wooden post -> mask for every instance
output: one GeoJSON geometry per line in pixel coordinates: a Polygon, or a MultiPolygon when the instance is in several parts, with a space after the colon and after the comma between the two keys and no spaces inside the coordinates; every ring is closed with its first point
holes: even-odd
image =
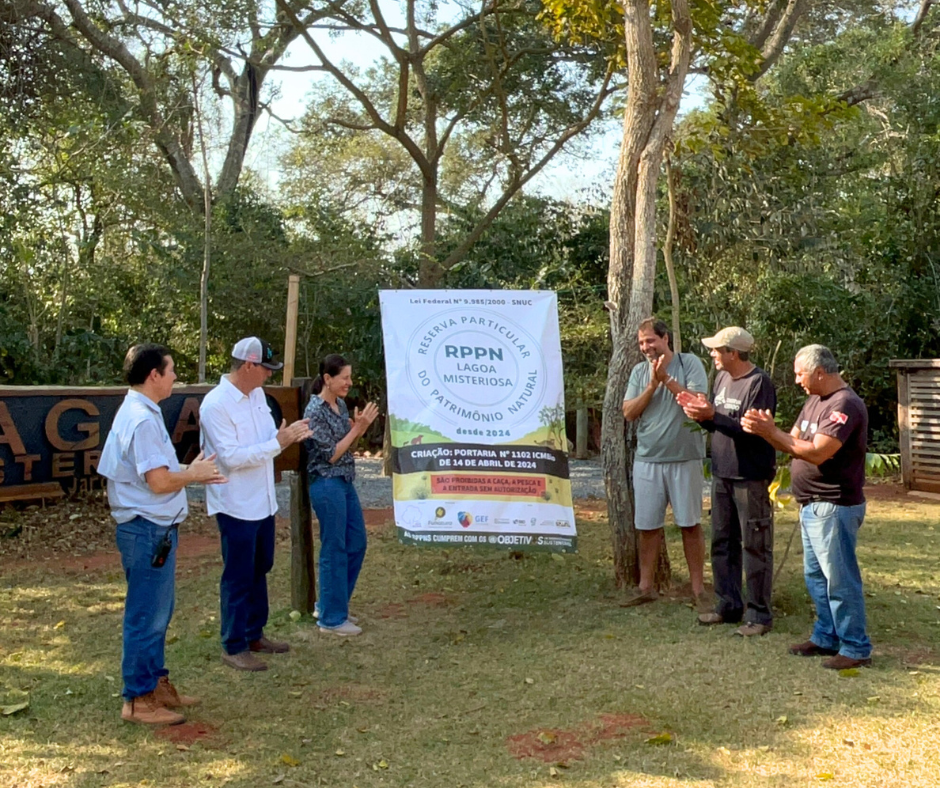
{"type": "Polygon", "coordinates": [[[899,447],[903,486],[909,490],[912,486],[912,450],[911,437],[909,369],[897,369],[898,389],[899,447]]]}
{"type": "MultiPolygon", "coordinates": [[[[294,378],[296,351],[297,327],[299,298],[299,287],[300,277],[297,273],[289,275],[285,336],[283,380],[285,385],[294,378]]],[[[301,405],[301,410],[305,405],[305,400],[301,405]]]]}
{"type": "MultiPolygon", "coordinates": [[[[312,514],[309,496],[309,482],[307,468],[307,452],[302,443],[300,447],[300,461],[298,470],[291,480],[291,607],[303,614],[313,613],[316,600],[316,576],[314,558],[314,542],[312,526],[312,514]]],[[[312,378],[293,378],[290,385],[296,388],[299,402],[299,412],[302,413],[312,393],[312,378]]]]}
{"type": "Polygon", "coordinates": [[[587,406],[580,406],[576,412],[576,440],[575,457],[578,459],[586,459],[588,455],[589,414],[587,406]]]}

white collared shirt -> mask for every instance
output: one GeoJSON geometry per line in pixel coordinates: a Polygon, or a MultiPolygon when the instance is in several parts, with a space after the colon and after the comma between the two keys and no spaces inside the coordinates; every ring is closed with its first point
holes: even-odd
{"type": "Polygon", "coordinates": [[[163,494],[154,493],[147,484],[144,474],[155,469],[165,467],[171,472],[179,472],[180,466],[159,406],[140,392],[130,389],[114,419],[98,464],[98,473],[107,479],[108,500],[113,516],[118,523],[125,523],[139,516],[164,527],[181,522],[189,514],[185,489],[163,494]]]}
{"type": "Polygon", "coordinates": [[[282,451],[276,437],[277,428],[261,387],[255,388],[246,396],[223,375],[218,386],[206,395],[200,407],[201,445],[206,457],[217,454],[216,462],[222,474],[228,478],[228,484],[206,486],[207,511],[210,516],[220,512],[239,519],[253,521],[261,520],[276,513],[278,509],[274,481],[274,458],[282,451]]]}

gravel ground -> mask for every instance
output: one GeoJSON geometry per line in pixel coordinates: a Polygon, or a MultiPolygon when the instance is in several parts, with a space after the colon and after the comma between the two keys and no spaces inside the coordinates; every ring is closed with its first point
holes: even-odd
{"type": "MultiPolygon", "coordinates": [[[[363,508],[371,509],[390,507],[392,503],[391,479],[382,475],[382,460],[377,458],[357,458],[356,463],[357,478],[355,483],[363,508]]],[[[570,474],[573,498],[605,497],[602,469],[599,460],[570,460],[570,474]]],[[[280,516],[289,516],[289,484],[284,481],[277,486],[280,516]]],[[[190,488],[192,495],[198,488],[190,488]]]]}

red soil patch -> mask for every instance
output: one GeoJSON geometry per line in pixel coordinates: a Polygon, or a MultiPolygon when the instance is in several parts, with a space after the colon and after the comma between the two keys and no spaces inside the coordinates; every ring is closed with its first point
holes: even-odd
{"type": "Polygon", "coordinates": [[[388,693],[377,688],[358,684],[347,684],[326,688],[316,694],[311,701],[316,708],[323,709],[334,706],[341,701],[369,703],[381,703],[385,701],[388,693]]]}
{"type": "Polygon", "coordinates": [[[602,714],[595,720],[587,722],[575,728],[566,730],[556,729],[538,729],[515,735],[507,738],[507,746],[511,755],[518,759],[533,758],[548,762],[563,762],[582,758],[587,749],[601,742],[625,738],[632,730],[649,728],[649,722],[640,715],[626,714],[602,714]]]}
{"type": "Polygon", "coordinates": [[[218,730],[215,726],[205,723],[186,722],[178,725],[162,727],[155,731],[156,736],[167,740],[176,744],[187,745],[211,739],[218,734],[218,730]]]}
{"type": "Polygon", "coordinates": [[[407,614],[403,603],[388,603],[378,610],[376,614],[378,618],[387,619],[393,618],[396,619],[405,618],[407,614]]]}
{"type": "Polygon", "coordinates": [[[364,519],[367,530],[379,531],[384,529],[385,527],[394,525],[394,511],[392,507],[377,509],[367,509],[363,510],[364,519]]]}
{"type": "Polygon", "coordinates": [[[871,501],[888,502],[902,502],[910,504],[917,503],[930,503],[929,499],[920,498],[910,495],[909,491],[902,484],[894,482],[889,483],[867,484],[864,488],[864,494],[867,500],[871,501]]]}
{"type": "Polygon", "coordinates": [[[410,599],[403,603],[388,603],[379,609],[376,614],[378,618],[388,619],[393,618],[398,619],[407,617],[407,606],[422,605],[429,607],[443,607],[453,603],[453,599],[445,594],[437,592],[426,592],[410,599]]]}
{"type": "Polygon", "coordinates": [[[413,598],[408,602],[422,604],[433,607],[441,607],[452,603],[452,600],[445,594],[437,592],[427,592],[413,598]]]}
{"type": "Polygon", "coordinates": [[[879,653],[883,653],[887,656],[897,657],[902,665],[907,668],[914,668],[922,666],[940,666],[940,655],[933,649],[929,647],[921,647],[908,649],[898,647],[889,646],[878,648],[879,653]]]}

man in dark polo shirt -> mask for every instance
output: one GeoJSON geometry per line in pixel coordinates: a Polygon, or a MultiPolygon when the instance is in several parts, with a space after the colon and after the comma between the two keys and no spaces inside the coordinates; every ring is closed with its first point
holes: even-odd
{"type": "Polygon", "coordinates": [[[699,623],[707,625],[744,622],[735,633],[745,637],[763,635],[772,628],[771,598],[773,575],[773,511],[768,487],[775,473],[776,451],[764,438],[745,433],[741,426],[741,418],[750,408],[775,413],[777,401],[775,388],[767,373],[749,360],[755,338],[744,329],[736,326],[725,328],[701,342],[708,347],[718,373],[713,386],[713,397],[711,403],[704,395],[680,392],[676,399],[687,415],[712,434],[712,528],[711,555],[716,601],[715,610],[698,614],[699,623]],[[745,584],[742,600],[742,570],[745,584]]]}
{"type": "Polygon", "coordinates": [[[817,620],[809,640],[790,647],[790,653],[800,656],[831,655],[822,665],[835,670],[871,665],[871,644],[867,634],[862,582],[856,555],[857,536],[865,515],[864,483],[868,420],[866,405],[843,380],[832,352],[822,345],[810,345],[798,351],[793,365],[797,383],[810,395],[789,435],[778,429],[767,411],[749,410],[741,421],[745,431],[762,437],[777,448],[794,456],[791,468],[792,490],[799,504],[804,552],[804,571],[807,588],[816,608],[817,620]]]}

